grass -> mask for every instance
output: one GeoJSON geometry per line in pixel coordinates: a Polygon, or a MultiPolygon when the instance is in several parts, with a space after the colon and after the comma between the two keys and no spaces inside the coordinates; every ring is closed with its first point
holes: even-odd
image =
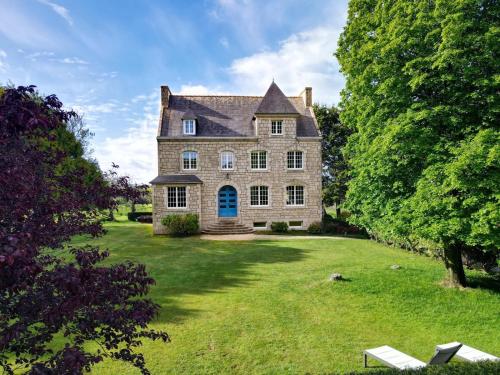
{"type": "MultiPolygon", "coordinates": [[[[445,271],[443,265],[436,260],[360,239],[288,239],[239,242],[204,241],[197,238],[173,238],[152,235],[151,225],[123,222],[107,224],[108,235],[92,241],[110,249],[112,263],[127,260],[144,263],[157,283],[150,295],[161,307],[161,313],[151,326],[168,331],[173,341],[168,344],[145,342],[142,349],[152,374],[281,374],[326,373],[362,370],[362,349],[387,344],[422,360],[430,359],[436,344],[458,341],[500,355],[500,342],[495,332],[500,326],[500,295],[496,283],[480,273],[468,273],[479,287],[462,290],[448,289],[439,286],[445,271]],[[327,279],[334,271],[343,274],[347,281],[331,283],[327,279]],[[390,270],[392,264],[402,265],[401,270],[390,270]]],[[[137,370],[119,362],[107,361],[93,369],[95,374],[138,374],[137,370]]],[[[79,238],[74,243],[83,243],[90,240],[79,238]]]]}

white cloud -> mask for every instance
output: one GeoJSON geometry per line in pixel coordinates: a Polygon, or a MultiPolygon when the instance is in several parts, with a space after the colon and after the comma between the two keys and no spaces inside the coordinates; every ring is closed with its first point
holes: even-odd
{"type": "Polygon", "coordinates": [[[6,52],[0,49],[0,72],[5,72],[7,67],[8,67],[6,60],[7,56],[6,52]]]}
{"type": "Polygon", "coordinates": [[[228,70],[232,78],[233,85],[239,93],[262,95],[270,84],[273,78],[287,95],[297,95],[306,86],[313,86],[313,100],[325,103],[338,103],[340,96],[340,91],[344,85],[343,77],[339,71],[339,66],[333,54],[336,49],[337,41],[341,30],[328,27],[317,27],[317,28],[292,35],[280,43],[279,49],[272,51],[260,52],[247,57],[234,60],[228,70]]]}
{"type": "Polygon", "coordinates": [[[71,57],[73,58],[68,57],[66,58],[65,58],[57,60],[58,61],[65,64],[72,64],[87,65],[90,63],[77,57],[71,57]]]}
{"type": "Polygon", "coordinates": [[[143,113],[141,118],[137,118],[133,120],[131,126],[125,130],[123,135],[111,138],[107,138],[102,142],[94,146],[96,156],[102,169],[106,170],[110,168],[113,162],[120,165],[119,174],[124,175],[129,175],[133,181],[140,183],[146,183],[153,179],[157,174],[157,157],[156,136],[158,123],[159,105],[159,89],[150,95],[141,95],[141,101],[143,96],[149,99],[143,108],[143,113]]]}
{"type": "Polygon", "coordinates": [[[55,55],[55,53],[50,51],[38,51],[29,54],[25,57],[35,62],[40,58],[49,57],[51,57],[55,55]]]}
{"type": "Polygon", "coordinates": [[[45,5],[49,7],[56,13],[61,17],[71,26],[73,25],[73,20],[70,15],[68,9],[60,5],[55,3],[48,0],[38,0],[38,2],[45,5]]]}
{"type": "Polygon", "coordinates": [[[313,90],[313,101],[328,104],[337,104],[340,99],[340,92],[344,85],[344,79],[339,70],[339,65],[333,54],[336,50],[337,42],[341,29],[335,29],[331,27],[317,27],[313,29],[294,34],[281,42],[276,50],[259,52],[249,56],[233,60],[226,70],[228,75],[227,84],[223,86],[214,87],[198,84],[181,85],[180,94],[203,95],[233,93],[247,95],[263,95],[273,79],[288,96],[298,95],[307,86],[311,86],[313,90]]]}

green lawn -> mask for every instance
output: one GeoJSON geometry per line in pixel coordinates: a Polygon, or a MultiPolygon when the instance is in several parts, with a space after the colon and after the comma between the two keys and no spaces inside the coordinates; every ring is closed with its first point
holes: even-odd
{"type": "MultiPolygon", "coordinates": [[[[435,345],[457,340],[500,356],[500,343],[498,339],[500,295],[493,281],[478,273],[469,274],[480,287],[457,291],[439,286],[445,271],[441,262],[361,239],[267,240],[240,242],[203,241],[197,238],[178,239],[161,236],[153,237],[150,224],[108,223],[109,234],[93,242],[111,249],[111,261],[129,260],[145,263],[157,283],[150,296],[162,306],[161,313],[152,326],[168,331],[173,341],[168,344],[145,342],[143,350],[152,374],[239,374],[328,373],[362,369],[362,349],[387,344],[423,360],[430,359],[435,345]],[[333,272],[341,272],[348,281],[332,283],[327,278],[333,272]],[[390,270],[392,264],[402,265],[401,270],[390,270]]],[[[94,369],[95,374],[139,374],[137,370],[117,362],[108,361],[94,369]]],[[[86,241],[80,238],[75,243],[86,241]]]]}

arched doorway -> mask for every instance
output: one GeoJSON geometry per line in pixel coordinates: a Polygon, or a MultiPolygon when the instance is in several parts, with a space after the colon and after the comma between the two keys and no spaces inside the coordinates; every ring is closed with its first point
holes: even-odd
{"type": "Polygon", "coordinates": [[[219,189],[218,196],[218,217],[237,217],[237,192],[234,186],[226,185],[219,189]]]}

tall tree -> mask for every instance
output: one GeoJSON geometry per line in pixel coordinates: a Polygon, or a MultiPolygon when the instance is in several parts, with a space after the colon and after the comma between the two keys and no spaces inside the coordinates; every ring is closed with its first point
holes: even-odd
{"type": "Polygon", "coordinates": [[[497,0],[414,1],[410,0],[350,0],[347,26],[340,37],[337,55],[346,79],[346,86],[342,93],[341,120],[355,131],[349,140],[346,148],[352,171],[346,202],[353,222],[366,228],[374,236],[392,242],[430,246],[443,254],[451,285],[467,285],[461,257],[462,251],[470,247],[498,254],[500,246],[499,220],[500,180],[499,120],[500,32],[500,7],[497,0]]]}
{"type": "Polygon", "coordinates": [[[32,374],[80,374],[107,357],[127,361],[147,374],[143,355],[134,351],[141,343],[141,338],[168,340],[167,334],[148,329],[148,324],[155,316],[158,306],[145,297],[154,281],[147,274],[143,265],[137,265],[129,262],[107,266],[100,264],[109,254],[94,247],[67,247],[67,241],[76,234],[101,235],[100,211],[116,206],[116,198],[136,193],[126,177],[114,178],[111,185],[95,164],[83,158],[84,148],[68,125],[75,113],[63,111],[61,102],[54,96],[39,97],[32,86],[3,89],[0,93],[0,187],[0,366],[8,375],[21,368],[32,374]],[[88,342],[97,343],[100,349],[92,350],[88,342]]]}
{"type": "Polygon", "coordinates": [[[314,110],[322,135],[323,186],[323,203],[328,206],[336,205],[336,216],[340,218],[340,206],[344,200],[347,188],[348,174],[348,168],[347,163],[342,153],[348,137],[351,133],[351,129],[341,123],[339,110],[335,106],[329,107],[325,105],[314,104],[314,110]]]}

